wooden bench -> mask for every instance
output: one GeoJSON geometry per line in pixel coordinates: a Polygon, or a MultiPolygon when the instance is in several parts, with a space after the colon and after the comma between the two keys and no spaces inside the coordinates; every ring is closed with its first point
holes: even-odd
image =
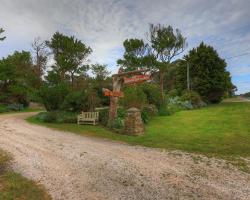
{"type": "Polygon", "coordinates": [[[96,125],[98,123],[99,117],[99,112],[83,112],[79,115],[78,115],[77,119],[77,123],[80,125],[81,124],[89,124],[96,125]]]}

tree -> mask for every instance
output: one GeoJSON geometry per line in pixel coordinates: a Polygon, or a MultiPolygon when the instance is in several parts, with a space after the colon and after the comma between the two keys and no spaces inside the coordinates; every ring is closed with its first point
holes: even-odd
{"type": "Polygon", "coordinates": [[[95,79],[98,81],[102,81],[106,79],[109,75],[111,73],[107,70],[107,66],[105,65],[97,64],[95,64],[91,66],[92,73],[95,75],[95,79]]]}
{"type": "Polygon", "coordinates": [[[84,73],[86,73],[89,67],[89,66],[83,63],[85,62],[92,51],[93,50],[89,47],[88,47],[83,43],[79,40],[72,36],[71,37],[67,36],[64,35],[58,32],[56,32],[53,36],[51,40],[46,42],[48,46],[52,51],[54,58],[56,62],[55,66],[53,66],[53,70],[54,70],[59,74],[62,81],[64,81],[67,77],[68,76],[70,80],[72,89],[74,88],[74,81],[76,77],[74,76],[84,73]]]}
{"type": "Polygon", "coordinates": [[[143,40],[139,39],[128,39],[123,42],[124,50],[126,51],[124,52],[123,59],[119,59],[117,62],[118,65],[122,66],[124,71],[132,71],[141,69],[150,68],[153,64],[154,57],[151,55],[148,47],[148,44],[145,44],[143,40]]]}
{"type": "Polygon", "coordinates": [[[41,38],[37,37],[38,38],[35,38],[32,44],[32,47],[35,54],[35,60],[34,58],[35,63],[34,65],[36,74],[39,79],[39,84],[40,86],[42,82],[42,78],[46,69],[46,65],[47,61],[48,53],[46,50],[47,47],[45,41],[41,41],[41,38]]]}
{"type": "MultiPolygon", "coordinates": [[[[1,28],[0,28],[0,36],[5,30],[1,28]]],[[[2,41],[7,37],[0,37],[0,41],[2,41]]]]}
{"type": "Polygon", "coordinates": [[[221,101],[223,96],[231,91],[235,88],[231,81],[230,73],[226,69],[227,65],[225,60],[221,59],[218,54],[216,50],[212,47],[207,45],[202,42],[197,48],[192,49],[189,53],[185,58],[186,62],[183,61],[178,73],[178,79],[179,85],[182,85],[182,89],[186,88],[186,66],[188,61],[190,68],[190,75],[191,89],[197,92],[201,95],[202,99],[208,103],[217,103],[221,101]]]}
{"type": "Polygon", "coordinates": [[[34,80],[35,76],[34,77],[34,72],[32,69],[32,61],[30,53],[25,51],[19,52],[16,51],[13,55],[11,55],[6,58],[5,58],[0,61],[0,91],[1,97],[0,101],[4,103],[20,103],[26,106],[28,105],[29,100],[29,96],[33,91],[34,80]]]}
{"type": "Polygon", "coordinates": [[[160,24],[155,25],[151,24],[150,23],[150,27],[148,35],[149,37],[150,45],[152,52],[154,55],[157,62],[158,63],[154,66],[159,70],[160,88],[162,101],[164,98],[164,80],[166,72],[168,68],[171,63],[172,59],[182,53],[185,49],[187,45],[186,40],[182,35],[179,29],[176,29],[175,32],[171,26],[166,27],[160,24]]]}

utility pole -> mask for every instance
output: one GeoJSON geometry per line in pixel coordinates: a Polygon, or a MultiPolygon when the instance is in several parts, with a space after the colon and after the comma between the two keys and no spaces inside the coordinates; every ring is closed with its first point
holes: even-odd
{"type": "Polygon", "coordinates": [[[187,90],[190,91],[190,68],[189,70],[190,67],[188,61],[187,64],[187,90]]]}

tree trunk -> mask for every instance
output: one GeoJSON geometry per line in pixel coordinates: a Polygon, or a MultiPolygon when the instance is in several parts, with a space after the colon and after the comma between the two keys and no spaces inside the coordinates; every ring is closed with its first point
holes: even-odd
{"type": "Polygon", "coordinates": [[[160,86],[161,100],[163,104],[164,101],[164,79],[165,73],[164,72],[160,70],[159,72],[160,78],[160,86]]]}
{"type": "MultiPolygon", "coordinates": [[[[114,121],[117,116],[117,112],[118,102],[119,98],[117,97],[112,97],[111,95],[110,100],[109,117],[109,119],[108,126],[112,126],[112,125],[114,121]]],[[[119,77],[113,77],[113,92],[120,92],[121,86],[121,81],[119,77]]]]}
{"type": "Polygon", "coordinates": [[[71,73],[71,88],[73,91],[74,87],[74,73],[71,73]]]}

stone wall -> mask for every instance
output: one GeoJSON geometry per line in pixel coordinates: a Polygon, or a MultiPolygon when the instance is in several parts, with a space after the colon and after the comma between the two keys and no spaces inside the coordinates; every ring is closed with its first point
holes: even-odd
{"type": "Polygon", "coordinates": [[[139,109],[135,108],[131,108],[127,110],[126,118],[125,119],[125,134],[130,135],[143,135],[144,133],[144,126],[141,117],[141,113],[139,109]]]}

